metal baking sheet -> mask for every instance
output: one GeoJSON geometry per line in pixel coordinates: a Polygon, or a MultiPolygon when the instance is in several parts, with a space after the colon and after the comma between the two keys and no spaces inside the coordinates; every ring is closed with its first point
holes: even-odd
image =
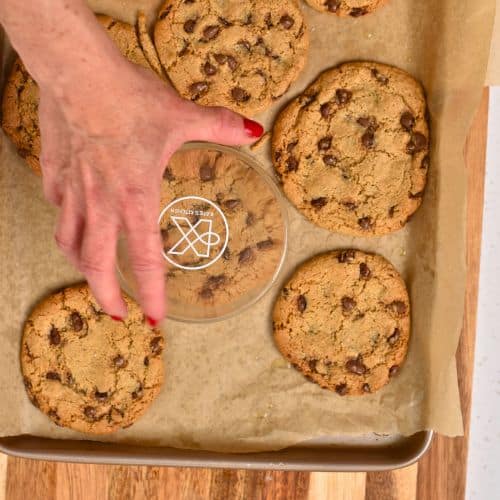
{"type": "Polygon", "coordinates": [[[342,472],[382,471],[406,467],[418,461],[429,449],[433,436],[432,430],[415,434],[409,437],[368,435],[353,437],[331,437],[312,440],[300,445],[273,452],[234,454],[187,450],[161,447],[143,447],[90,441],[58,440],[26,436],[0,438],[0,451],[11,456],[33,459],[77,463],[185,467],[226,468],[231,469],[342,472]]]}
{"type": "MultiPolygon", "coordinates": [[[[366,435],[354,436],[331,436],[308,441],[296,446],[277,451],[254,453],[220,453],[159,447],[136,446],[80,440],[57,440],[25,435],[0,438],[0,451],[10,456],[41,460],[82,463],[159,466],[220,468],[257,470],[262,469],[292,471],[358,472],[363,471],[384,471],[408,466],[420,459],[429,449],[433,436],[433,431],[425,431],[409,436],[366,435]]],[[[0,62],[4,62],[0,69],[9,68],[4,55],[8,52],[3,33],[0,28],[0,62]]],[[[0,89],[3,81],[3,71],[0,71],[0,89]]]]}

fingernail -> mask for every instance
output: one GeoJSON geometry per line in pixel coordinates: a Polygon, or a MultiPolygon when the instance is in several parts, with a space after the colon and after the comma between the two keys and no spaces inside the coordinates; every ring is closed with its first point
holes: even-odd
{"type": "Polygon", "coordinates": [[[147,319],[148,324],[152,327],[156,327],[158,325],[159,321],[152,318],[148,316],[147,319]]]}
{"type": "Polygon", "coordinates": [[[262,125],[257,122],[254,121],[246,118],[244,118],[244,127],[247,134],[249,136],[253,138],[258,138],[262,136],[264,132],[264,129],[262,125]]]}
{"type": "Polygon", "coordinates": [[[123,318],[118,316],[115,316],[111,315],[111,318],[116,321],[123,321],[123,318]]]}

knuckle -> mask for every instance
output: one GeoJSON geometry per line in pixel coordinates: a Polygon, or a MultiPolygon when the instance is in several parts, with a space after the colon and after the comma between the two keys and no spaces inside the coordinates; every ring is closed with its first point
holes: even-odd
{"type": "Polygon", "coordinates": [[[55,240],[58,247],[66,254],[73,254],[76,250],[74,242],[66,239],[60,235],[56,233],[54,237],[55,240]]]}
{"type": "Polygon", "coordinates": [[[147,273],[159,271],[163,271],[163,264],[161,255],[158,252],[158,254],[151,252],[145,254],[143,253],[139,254],[135,254],[132,259],[131,265],[134,271],[138,273],[147,273]]]}
{"type": "Polygon", "coordinates": [[[83,274],[88,275],[102,275],[106,273],[107,269],[105,263],[100,259],[96,256],[92,255],[82,255],[80,259],[78,268],[83,274]]]}

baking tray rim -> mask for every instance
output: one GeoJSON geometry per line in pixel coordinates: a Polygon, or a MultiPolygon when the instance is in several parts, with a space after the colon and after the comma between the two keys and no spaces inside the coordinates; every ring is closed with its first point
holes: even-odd
{"type": "Polygon", "coordinates": [[[13,457],[29,459],[86,464],[150,466],[184,467],[193,468],[214,468],[322,472],[361,472],[384,471],[407,467],[418,461],[429,450],[434,434],[430,429],[401,439],[396,445],[392,444],[385,446],[345,446],[309,447],[305,445],[299,445],[276,451],[251,453],[223,453],[206,451],[177,449],[168,447],[150,447],[91,441],[61,440],[24,435],[0,438],[0,452],[13,457]]]}

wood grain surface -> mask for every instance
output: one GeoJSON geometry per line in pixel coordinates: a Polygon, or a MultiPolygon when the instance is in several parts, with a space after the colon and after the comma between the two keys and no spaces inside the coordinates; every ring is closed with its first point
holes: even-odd
{"type": "Polygon", "coordinates": [[[155,499],[178,500],[417,500],[462,500],[465,494],[466,464],[472,380],[483,204],[484,171],[487,130],[488,94],[486,89],[471,129],[465,150],[469,180],[468,187],[468,241],[467,256],[468,276],[463,330],[457,354],[460,391],[466,431],[464,438],[436,437],[430,451],[419,463],[405,469],[382,473],[293,473],[264,471],[260,472],[221,470],[82,465],[42,462],[0,456],[0,500],[36,499],[51,500],[124,500],[155,499]]]}

